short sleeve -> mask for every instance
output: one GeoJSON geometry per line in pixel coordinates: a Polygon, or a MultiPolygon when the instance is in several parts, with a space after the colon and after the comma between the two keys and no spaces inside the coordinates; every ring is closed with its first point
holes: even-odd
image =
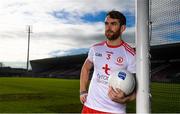
{"type": "Polygon", "coordinates": [[[94,51],[93,47],[91,47],[88,53],[88,60],[92,62],[93,62],[94,51]]]}
{"type": "Polygon", "coordinates": [[[127,70],[132,73],[136,73],[136,55],[133,55],[128,58],[128,63],[127,70]]]}

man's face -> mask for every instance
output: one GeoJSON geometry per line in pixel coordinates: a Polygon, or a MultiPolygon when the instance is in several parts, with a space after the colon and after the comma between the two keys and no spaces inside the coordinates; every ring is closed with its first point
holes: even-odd
{"type": "Polygon", "coordinates": [[[105,36],[106,36],[108,40],[114,40],[118,39],[121,34],[121,29],[120,24],[118,19],[113,19],[108,16],[107,16],[105,20],[105,36]]]}

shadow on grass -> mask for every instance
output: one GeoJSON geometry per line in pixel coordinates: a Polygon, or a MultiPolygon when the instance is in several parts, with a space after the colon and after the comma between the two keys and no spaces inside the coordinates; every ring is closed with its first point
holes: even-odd
{"type": "Polygon", "coordinates": [[[36,93],[32,94],[34,93],[27,93],[29,94],[25,93],[21,94],[23,93],[19,94],[10,94],[0,95],[0,101],[19,101],[30,100],[34,99],[32,100],[39,99],[37,100],[46,99],[50,96],[45,95],[38,93],[40,94],[36,93]]]}
{"type": "Polygon", "coordinates": [[[74,103],[74,104],[60,105],[55,105],[44,107],[42,108],[46,108],[47,112],[62,113],[80,113],[82,109],[82,105],[79,103],[74,103]]]}

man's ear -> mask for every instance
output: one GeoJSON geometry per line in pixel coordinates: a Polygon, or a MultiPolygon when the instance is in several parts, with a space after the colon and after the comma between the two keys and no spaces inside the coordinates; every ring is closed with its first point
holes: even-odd
{"type": "Polygon", "coordinates": [[[122,33],[125,31],[126,27],[126,25],[122,25],[120,31],[122,33]]]}

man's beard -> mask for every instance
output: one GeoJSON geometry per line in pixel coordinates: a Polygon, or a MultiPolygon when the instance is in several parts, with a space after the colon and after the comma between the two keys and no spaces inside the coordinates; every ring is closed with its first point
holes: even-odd
{"type": "Polygon", "coordinates": [[[114,32],[110,30],[109,30],[105,32],[105,35],[108,40],[112,41],[118,39],[121,35],[122,34],[118,31],[114,32]],[[108,35],[108,34],[112,34],[113,35],[108,35]]]}

